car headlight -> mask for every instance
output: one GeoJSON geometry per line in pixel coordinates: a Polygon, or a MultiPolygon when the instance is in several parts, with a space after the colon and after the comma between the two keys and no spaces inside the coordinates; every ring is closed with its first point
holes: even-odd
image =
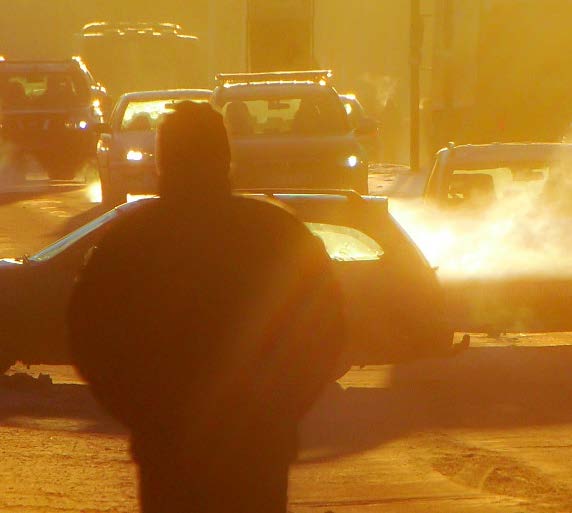
{"type": "Polygon", "coordinates": [[[351,155],[346,157],[342,160],[342,164],[344,167],[351,168],[356,168],[360,165],[362,160],[359,156],[355,155],[351,155]]]}
{"type": "Polygon", "coordinates": [[[84,119],[79,119],[75,120],[73,119],[65,122],[65,127],[69,129],[76,129],[83,130],[87,129],[88,125],[88,121],[84,119]]]}
{"type": "Polygon", "coordinates": [[[138,150],[131,149],[127,151],[125,159],[132,162],[138,162],[143,160],[144,158],[144,152],[138,150]]]}

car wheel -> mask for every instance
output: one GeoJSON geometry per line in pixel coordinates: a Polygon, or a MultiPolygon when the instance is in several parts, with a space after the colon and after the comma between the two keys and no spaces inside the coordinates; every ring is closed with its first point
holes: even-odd
{"type": "Polygon", "coordinates": [[[365,195],[369,194],[369,187],[368,176],[365,172],[365,176],[357,181],[355,188],[354,187],[355,191],[361,195],[365,195]]]}
{"type": "Polygon", "coordinates": [[[48,177],[52,180],[73,180],[76,176],[79,166],[74,163],[52,163],[47,170],[48,177]]]}
{"type": "Polygon", "coordinates": [[[78,171],[83,166],[83,161],[73,156],[62,155],[50,152],[39,156],[39,160],[44,169],[47,174],[49,179],[54,180],[71,180],[75,178],[78,171]]]}
{"type": "Polygon", "coordinates": [[[3,374],[10,369],[10,367],[16,363],[16,360],[10,356],[10,354],[0,350],[0,375],[3,374]]]}
{"type": "Polygon", "coordinates": [[[127,199],[127,191],[122,187],[116,185],[114,186],[107,181],[102,179],[101,184],[102,199],[102,203],[110,208],[125,203],[127,199]]]}

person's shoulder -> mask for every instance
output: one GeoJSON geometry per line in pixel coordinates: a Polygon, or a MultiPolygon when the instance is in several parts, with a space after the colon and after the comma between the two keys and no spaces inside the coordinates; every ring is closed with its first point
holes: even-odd
{"type": "Polygon", "coordinates": [[[120,243],[146,231],[145,225],[150,224],[159,217],[159,208],[158,201],[152,200],[142,200],[131,207],[124,207],[118,211],[117,217],[106,231],[99,245],[110,243],[120,243]]]}

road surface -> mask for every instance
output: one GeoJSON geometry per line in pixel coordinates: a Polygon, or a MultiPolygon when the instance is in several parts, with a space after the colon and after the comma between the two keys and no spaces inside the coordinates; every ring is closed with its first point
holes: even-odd
{"type": "MultiPolygon", "coordinates": [[[[329,388],[301,427],[301,458],[291,470],[290,512],[342,512],[528,513],[533,512],[564,513],[572,509],[572,334],[512,335],[499,340],[475,336],[472,349],[454,359],[421,361],[410,365],[354,368],[337,385],[329,388]]],[[[136,478],[125,431],[98,409],[87,388],[69,366],[16,368],[0,384],[0,511],[22,513],[136,512],[136,478]]],[[[0,256],[12,256],[33,252],[102,210],[83,188],[61,189],[23,196],[7,195],[1,202],[0,256]]]]}

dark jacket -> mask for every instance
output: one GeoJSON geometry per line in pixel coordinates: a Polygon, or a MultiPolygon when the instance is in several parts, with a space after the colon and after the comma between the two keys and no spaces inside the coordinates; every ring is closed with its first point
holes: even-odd
{"type": "Polygon", "coordinates": [[[184,209],[170,207],[164,200],[150,200],[113,226],[97,247],[79,278],[69,309],[70,351],[79,370],[89,382],[97,399],[119,420],[136,433],[164,431],[177,445],[182,440],[197,447],[247,443],[258,437],[291,437],[297,422],[315,400],[326,383],[334,381],[338,358],[345,342],[341,299],[325,247],[302,223],[285,210],[265,202],[230,195],[184,209]]]}

